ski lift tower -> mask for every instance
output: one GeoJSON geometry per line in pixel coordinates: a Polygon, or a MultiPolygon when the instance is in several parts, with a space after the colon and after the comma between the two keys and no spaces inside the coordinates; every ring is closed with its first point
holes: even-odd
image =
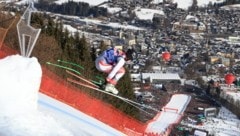
{"type": "Polygon", "coordinates": [[[30,24],[31,18],[31,13],[37,10],[34,8],[34,4],[33,2],[29,2],[29,5],[22,16],[17,25],[17,29],[19,42],[20,50],[21,55],[26,57],[30,57],[32,51],[39,36],[41,29],[37,29],[33,28],[30,24]]]}

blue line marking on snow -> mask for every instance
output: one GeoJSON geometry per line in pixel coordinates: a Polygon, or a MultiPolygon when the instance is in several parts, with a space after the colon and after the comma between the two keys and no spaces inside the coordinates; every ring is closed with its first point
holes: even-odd
{"type": "Polygon", "coordinates": [[[38,103],[39,103],[46,106],[47,107],[48,107],[64,114],[71,117],[76,119],[89,125],[94,127],[95,128],[96,128],[107,133],[112,136],[112,135],[116,135],[115,134],[104,129],[103,129],[97,125],[94,124],[88,121],[84,120],[80,118],[75,115],[71,114],[70,113],[63,110],[55,106],[49,104],[43,101],[39,100],[38,99],[38,103]]]}

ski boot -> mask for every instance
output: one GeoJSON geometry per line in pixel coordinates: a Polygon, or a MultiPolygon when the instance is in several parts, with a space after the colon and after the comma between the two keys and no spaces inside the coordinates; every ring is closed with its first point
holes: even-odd
{"type": "Polygon", "coordinates": [[[115,87],[115,86],[109,83],[107,83],[105,89],[103,89],[107,92],[110,92],[116,95],[118,94],[118,91],[115,87]]]}

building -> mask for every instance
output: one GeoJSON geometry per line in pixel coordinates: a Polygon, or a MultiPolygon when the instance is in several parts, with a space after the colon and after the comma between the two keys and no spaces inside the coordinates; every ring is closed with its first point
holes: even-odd
{"type": "Polygon", "coordinates": [[[174,73],[142,73],[138,74],[131,74],[131,77],[132,81],[141,81],[145,83],[145,82],[149,82],[154,84],[155,83],[171,82],[181,83],[181,79],[179,75],[180,74],[174,73]]]}
{"type": "Polygon", "coordinates": [[[199,23],[199,19],[193,16],[188,15],[187,17],[186,15],[186,19],[181,21],[182,22],[175,22],[173,25],[173,30],[189,30],[190,32],[194,31],[195,32],[202,32],[206,31],[206,27],[204,23],[200,22],[199,23]]]}

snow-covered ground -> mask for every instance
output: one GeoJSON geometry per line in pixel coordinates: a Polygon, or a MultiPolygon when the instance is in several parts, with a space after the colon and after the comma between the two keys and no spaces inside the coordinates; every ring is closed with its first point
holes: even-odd
{"type": "Polygon", "coordinates": [[[240,121],[237,117],[236,115],[235,115],[224,107],[221,107],[221,108],[217,117],[209,117],[205,119],[204,118],[203,124],[199,125],[195,125],[194,121],[193,120],[184,122],[182,122],[182,124],[190,127],[195,128],[202,130],[205,130],[209,132],[209,134],[216,136],[240,136],[240,121]],[[191,122],[193,123],[190,123],[191,122]]]}
{"type": "Polygon", "coordinates": [[[98,120],[87,115],[63,103],[56,100],[41,93],[39,93],[38,106],[38,110],[44,114],[48,116],[50,116],[58,123],[73,134],[75,136],[79,135],[80,134],[86,136],[100,135],[105,136],[122,136],[126,135],[122,133],[111,127],[106,124],[103,123],[98,120]]]}
{"type": "Polygon", "coordinates": [[[152,9],[140,8],[136,8],[135,11],[136,16],[140,19],[143,20],[152,20],[154,16],[154,14],[159,14],[164,16],[164,12],[161,10],[152,9]]]}
{"type": "MultiPolygon", "coordinates": [[[[88,4],[94,6],[100,4],[104,2],[107,2],[109,0],[71,0],[77,2],[81,2],[90,3],[88,4]]],[[[61,4],[69,1],[67,0],[57,0],[56,2],[57,4],[61,4]]]]}
{"type": "Polygon", "coordinates": [[[138,27],[131,25],[122,25],[119,23],[114,23],[110,22],[108,23],[104,23],[101,21],[94,19],[90,19],[86,18],[84,19],[80,19],[78,20],[83,21],[89,24],[91,23],[95,24],[99,24],[115,28],[131,29],[134,30],[146,30],[144,28],[138,27]]]}
{"type": "Polygon", "coordinates": [[[149,123],[147,127],[146,132],[150,132],[157,133],[161,134],[165,132],[169,126],[175,123],[179,123],[180,120],[188,104],[191,99],[191,96],[186,95],[182,94],[175,94],[177,95],[173,95],[171,99],[167,105],[162,109],[163,111],[158,114],[153,120],[153,121],[149,123]]]}

